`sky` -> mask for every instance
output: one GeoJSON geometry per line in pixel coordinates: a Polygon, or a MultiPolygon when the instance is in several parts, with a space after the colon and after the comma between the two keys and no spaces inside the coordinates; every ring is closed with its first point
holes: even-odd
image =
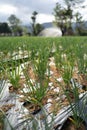
{"type": "MultiPolygon", "coordinates": [[[[27,24],[32,22],[31,19],[31,18],[33,11],[37,11],[38,13],[37,18],[37,22],[42,23],[48,22],[52,22],[54,19],[54,17],[52,13],[53,13],[53,10],[57,2],[60,2],[63,6],[64,4],[64,0],[0,0],[0,22],[4,22],[7,21],[8,17],[12,14],[15,14],[17,18],[18,17],[20,19],[23,24],[27,24]]],[[[77,8],[74,10],[75,12],[78,11],[82,14],[83,18],[83,19],[87,21],[87,10],[87,6],[86,7],[86,8],[82,9],[81,8],[77,8]]],[[[82,4],[81,5],[81,6],[84,5],[87,5],[87,4],[87,0],[84,0],[86,1],[82,4]]]]}

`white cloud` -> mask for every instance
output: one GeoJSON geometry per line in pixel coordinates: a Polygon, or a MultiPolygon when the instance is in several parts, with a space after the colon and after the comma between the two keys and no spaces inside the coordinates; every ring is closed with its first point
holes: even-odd
{"type": "MultiPolygon", "coordinates": [[[[54,16],[52,15],[53,9],[55,6],[57,2],[59,2],[63,5],[64,4],[64,0],[1,0],[0,3],[0,22],[5,20],[6,21],[8,17],[12,14],[14,14],[24,23],[30,23],[31,21],[31,16],[33,11],[37,11],[38,13],[37,18],[37,22],[41,23],[46,22],[50,22],[54,20],[54,16]]],[[[77,8],[79,9],[74,9],[75,12],[78,11],[81,13],[85,20],[87,20],[87,14],[86,16],[87,8],[83,9],[77,8]]],[[[84,6],[85,5],[87,5],[87,0],[85,0],[84,6]]]]}
{"type": "Polygon", "coordinates": [[[17,8],[15,6],[7,4],[4,4],[0,5],[0,13],[5,14],[3,15],[8,15],[17,13],[17,8]]]}
{"type": "MultiPolygon", "coordinates": [[[[50,14],[43,14],[41,13],[37,15],[36,22],[41,24],[47,22],[52,22],[54,20],[54,16],[50,14]]],[[[31,17],[32,14],[27,15],[27,14],[20,13],[17,15],[18,17],[21,16],[20,18],[22,22],[23,20],[24,22],[24,24],[31,23],[32,22],[31,17]]]]}
{"type": "Polygon", "coordinates": [[[50,14],[38,14],[37,17],[37,22],[41,23],[53,21],[54,20],[54,16],[50,14]]]}

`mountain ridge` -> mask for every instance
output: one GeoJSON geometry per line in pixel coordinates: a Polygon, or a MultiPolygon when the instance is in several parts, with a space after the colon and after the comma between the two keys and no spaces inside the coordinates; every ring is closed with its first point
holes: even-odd
{"type": "MultiPolygon", "coordinates": [[[[56,27],[56,25],[55,25],[51,22],[47,22],[42,24],[41,25],[45,28],[56,27]]],[[[76,23],[74,21],[72,24],[72,28],[75,29],[76,25],[76,23]]],[[[87,30],[87,21],[84,21],[84,24],[87,30]]]]}

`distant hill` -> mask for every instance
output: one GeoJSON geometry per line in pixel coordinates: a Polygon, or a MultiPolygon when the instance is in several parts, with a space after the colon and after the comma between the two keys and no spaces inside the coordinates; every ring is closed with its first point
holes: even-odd
{"type": "Polygon", "coordinates": [[[50,28],[54,26],[52,22],[46,22],[48,23],[44,23],[41,25],[45,28],[50,28]]]}
{"type": "MultiPolygon", "coordinates": [[[[45,28],[48,28],[56,26],[51,22],[46,22],[48,23],[44,23],[41,25],[45,28]]],[[[76,23],[72,23],[72,27],[75,28],[76,27],[76,23]]],[[[87,27],[87,21],[84,22],[86,29],[87,27]]]]}
{"type": "MultiPolygon", "coordinates": [[[[45,28],[49,28],[54,27],[56,26],[51,22],[46,22],[48,23],[44,23],[41,25],[45,28]]],[[[73,31],[75,31],[76,25],[76,23],[74,21],[72,24],[73,31]]],[[[84,24],[84,26],[85,24],[84,29],[87,30],[87,21],[85,21],[84,24]]]]}
{"type": "MultiPolygon", "coordinates": [[[[51,22],[45,22],[47,23],[43,23],[42,26],[45,28],[43,29],[47,28],[51,28],[56,26],[51,22]]],[[[32,30],[31,24],[25,24],[27,25],[23,25],[27,28],[28,32],[30,32],[31,34],[32,30]]],[[[77,23],[72,23],[73,32],[74,30],[75,32],[76,24],[77,23]]],[[[85,24],[85,28],[83,29],[87,30],[87,21],[85,21],[84,24],[85,24]]]]}
{"type": "MultiPolygon", "coordinates": [[[[49,22],[41,24],[44,28],[49,28],[54,27],[53,23],[52,22],[49,22]]],[[[26,28],[28,32],[32,33],[32,29],[31,24],[24,24],[26,25],[21,25],[26,28]]]]}

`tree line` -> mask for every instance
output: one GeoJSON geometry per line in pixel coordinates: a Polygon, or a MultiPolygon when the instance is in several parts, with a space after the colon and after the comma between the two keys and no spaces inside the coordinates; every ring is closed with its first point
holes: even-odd
{"type": "MultiPolygon", "coordinates": [[[[86,0],[64,0],[66,6],[62,6],[62,4],[61,4],[58,2],[57,2],[55,7],[53,11],[53,14],[55,17],[54,25],[55,23],[58,28],[59,26],[62,32],[62,35],[74,35],[75,32],[77,35],[87,35],[87,28],[85,24],[85,21],[83,21],[83,17],[82,16],[79,12],[75,12],[75,11],[77,4],[79,8],[79,4],[80,5],[86,0]],[[74,25],[75,27],[72,26],[74,25]],[[73,29],[74,27],[74,31],[73,29]]],[[[85,8],[85,6],[80,6],[83,8],[85,8]]]]}
{"type": "Polygon", "coordinates": [[[8,18],[8,22],[6,22],[0,23],[0,35],[3,36],[7,35],[5,36],[10,35],[8,36],[13,35],[15,36],[20,35],[21,36],[22,35],[22,31],[23,31],[22,27],[20,23],[21,23],[20,20],[21,19],[19,19],[13,14],[8,18]]]}
{"type": "MultiPolygon", "coordinates": [[[[83,18],[79,12],[75,12],[75,8],[77,4],[78,5],[84,2],[86,0],[63,0],[65,4],[63,4],[63,5],[58,2],[56,4],[54,9],[53,10],[53,14],[55,18],[55,21],[53,21],[53,25],[54,24],[59,28],[61,29],[62,33],[63,36],[68,35],[74,35],[75,32],[77,36],[78,35],[87,35],[87,30],[84,23],[83,18]],[[75,26],[74,29],[76,30],[73,30],[73,22],[74,24],[75,22],[75,26]]],[[[21,22],[19,18],[18,18],[13,14],[9,17],[8,18],[8,24],[7,22],[1,23],[0,24],[0,35],[8,35],[21,36],[25,34],[31,35],[33,36],[37,36],[41,30],[42,31],[45,28],[40,24],[36,22],[37,17],[38,13],[39,12],[34,11],[31,16],[32,23],[31,24],[31,28],[30,32],[26,30],[28,29],[24,27],[21,24],[21,22]]]]}
{"type": "Polygon", "coordinates": [[[25,34],[29,35],[33,35],[34,36],[38,35],[41,30],[43,30],[43,26],[41,24],[37,23],[36,22],[36,17],[38,14],[38,12],[34,11],[32,14],[31,18],[32,22],[31,24],[31,28],[30,33],[27,29],[27,28],[22,25],[21,26],[21,22],[20,19],[16,17],[17,16],[13,14],[9,17],[8,18],[8,23],[6,22],[0,23],[0,35],[3,36],[8,36],[6,35],[12,36],[10,35],[15,36],[21,36],[25,34]]]}

